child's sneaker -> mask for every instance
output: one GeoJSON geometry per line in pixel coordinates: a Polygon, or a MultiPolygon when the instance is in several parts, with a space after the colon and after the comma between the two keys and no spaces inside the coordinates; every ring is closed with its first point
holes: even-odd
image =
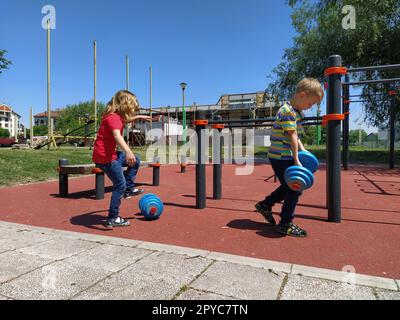
{"type": "Polygon", "coordinates": [[[259,201],[255,206],[256,210],[263,216],[266,221],[273,225],[276,225],[276,222],[272,214],[272,208],[271,206],[267,206],[264,201],[259,201]]]}
{"type": "Polygon", "coordinates": [[[285,235],[296,237],[307,237],[307,232],[298,226],[291,222],[290,223],[284,224],[279,224],[278,229],[278,233],[285,235]]]}
{"type": "Polygon", "coordinates": [[[134,190],[130,190],[126,191],[125,192],[123,197],[126,199],[133,197],[131,196],[136,196],[144,192],[144,190],[143,189],[139,189],[135,188],[134,190]]]}
{"type": "Polygon", "coordinates": [[[129,226],[130,224],[130,222],[129,221],[124,219],[120,217],[116,217],[118,218],[109,219],[111,218],[107,219],[107,220],[105,224],[106,227],[116,227],[129,226]]]}

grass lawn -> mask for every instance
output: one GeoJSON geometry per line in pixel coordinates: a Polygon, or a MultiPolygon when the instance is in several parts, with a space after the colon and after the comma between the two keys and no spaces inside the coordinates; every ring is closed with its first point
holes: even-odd
{"type": "MultiPolygon", "coordinates": [[[[349,154],[349,162],[356,164],[389,164],[389,150],[385,149],[372,149],[361,147],[356,146],[350,147],[349,154]]],[[[326,156],[326,150],[325,146],[306,146],[307,150],[311,152],[320,160],[325,160],[326,156]]],[[[254,152],[256,157],[267,157],[267,147],[256,147],[254,152]]],[[[395,150],[395,164],[398,165],[400,164],[400,150],[395,150]]]]}
{"type": "MultiPolygon", "coordinates": [[[[53,179],[58,177],[58,173],[57,168],[58,164],[58,160],[63,158],[68,159],[70,164],[83,164],[92,163],[92,151],[87,148],[62,147],[57,150],[49,150],[45,149],[39,150],[13,150],[10,148],[0,148],[0,186],[6,186],[53,179]]],[[[139,148],[133,151],[142,155],[144,154],[144,148],[139,148]]]]}
{"type": "MultiPolygon", "coordinates": [[[[10,148],[0,148],[0,186],[8,186],[18,184],[56,179],[58,176],[57,168],[59,159],[64,158],[68,159],[71,164],[76,164],[91,163],[92,151],[87,148],[62,147],[57,150],[13,150],[10,148]]],[[[389,151],[382,149],[369,149],[357,147],[350,147],[350,163],[377,164],[388,164],[389,158],[389,151]]],[[[321,160],[325,160],[325,146],[311,146],[307,149],[312,152],[321,160]]],[[[267,157],[267,148],[263,147],[256,147],[254,151],[256,157],[267,157]]],[[[140,154],[142,159],[146,159],[146,147],[133,148],[134,152],[140,154]]],[[[396,149],[395,161],[397,167],[400,163],[400,151],[396,149]]]]}

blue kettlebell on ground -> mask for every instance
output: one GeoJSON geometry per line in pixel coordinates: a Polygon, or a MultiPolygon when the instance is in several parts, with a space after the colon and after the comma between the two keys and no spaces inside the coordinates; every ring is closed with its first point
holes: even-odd
{"type": "Polygon", "coordinates": [[[145,218],[147,220],[154,220],[159,218],[163,212],[163,204],[159,197],[154,194],[147,194],[143,196],[142,197],[139,202],[139,208],[141,212],[141,213],[145,218]]]}

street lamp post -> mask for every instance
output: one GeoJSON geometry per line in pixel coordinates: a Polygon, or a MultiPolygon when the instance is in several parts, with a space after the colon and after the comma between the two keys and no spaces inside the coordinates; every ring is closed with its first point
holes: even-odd
{"type": "Polygon", "coordinates": [[[187,85],[185,82],[181,82],[180,85],[182,89],[182,97],[183,101],[182,103],[183,123],[183,140],[185,144],[186,142],[186,117],[185,100],[185,89],[187,85]]]}

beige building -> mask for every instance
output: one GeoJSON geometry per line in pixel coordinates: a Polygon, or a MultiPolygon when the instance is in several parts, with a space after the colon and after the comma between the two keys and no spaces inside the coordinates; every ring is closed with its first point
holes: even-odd
{"type": "MultiPolygon", "coordinates": [[[[219,99],[216,104],[204,105],[193,104],[185,107],[186,117],[186,124],[188,128],[193,127],[193,121],[196,120],[196,111],[205,110],[207,120],[212,120],[214,116],[219,115],[224,120],[241,120],[261,118],[267,118],[275,116],[281,104],[281,102],[265,92],[261,91],[259,92],[248,93],[228,94],[222,95],[219,99]]],[[[183,115],[182,106],[166,106],[168,107],[152,108],[153,117],[161,115],[167,119],[173,119],[177,125],[182,126],[183,115]]],[[[258,146],[264,146],[269,145],[270,128],[256,128],[254,132],[254,144],[258,146]]],[[[144,108],[140,110],[142,114],[149,114],[149,108],[144,108]]],[[[165,128],[164,134],[169,131],[165,128]]],[[[144,133],[142,127],[140,132],[144,133]]]]}
{"type": "Polygon", "coordinates": [[[16,137],[20,134],[23,134],[22,128],[20,122],[21,116],[15,112],[13,111],[11,107],[4,104],[0,104],[0,127],[4,129],[7,129],[10,133],[10,137],[16,137]]]}
{"type": "MultiPolygon", "coordinates": [[[[187,127],[191,127],[194,120],[196,111],[201,110],[206,111],[206,116],[209,121],[216,115],[220,115],[225,120],[232,120],[262,118],[271,117],[275,115],[280,106],[280,102],[275,99],[263,91],[259,92],[250,93],[228,94],[222,95],[216,104],[202,105],[193,104],[185,107],[187,123],[187,127]]],[[[153,115],[159,114],[163,114],[174,118],[181,122],[183,118],[182,106],[166,106],[168,107],[153,108],[153,115]]],[[[149,114],[149,109],[144,108],[140,111],[144,114],[149,114]]]]}
{"type": "MultiPolygon", "coordinates": [[[[34,126],[47,126],[48,120],[47,112],[43,112],[33,116],[34,118],[34,126]]],[[[60,115],[60,111],[58,110],[54,111],[51,111],[51,121],[53,122],[53,126],[55,126],[58,120],[60,115]]]]}

